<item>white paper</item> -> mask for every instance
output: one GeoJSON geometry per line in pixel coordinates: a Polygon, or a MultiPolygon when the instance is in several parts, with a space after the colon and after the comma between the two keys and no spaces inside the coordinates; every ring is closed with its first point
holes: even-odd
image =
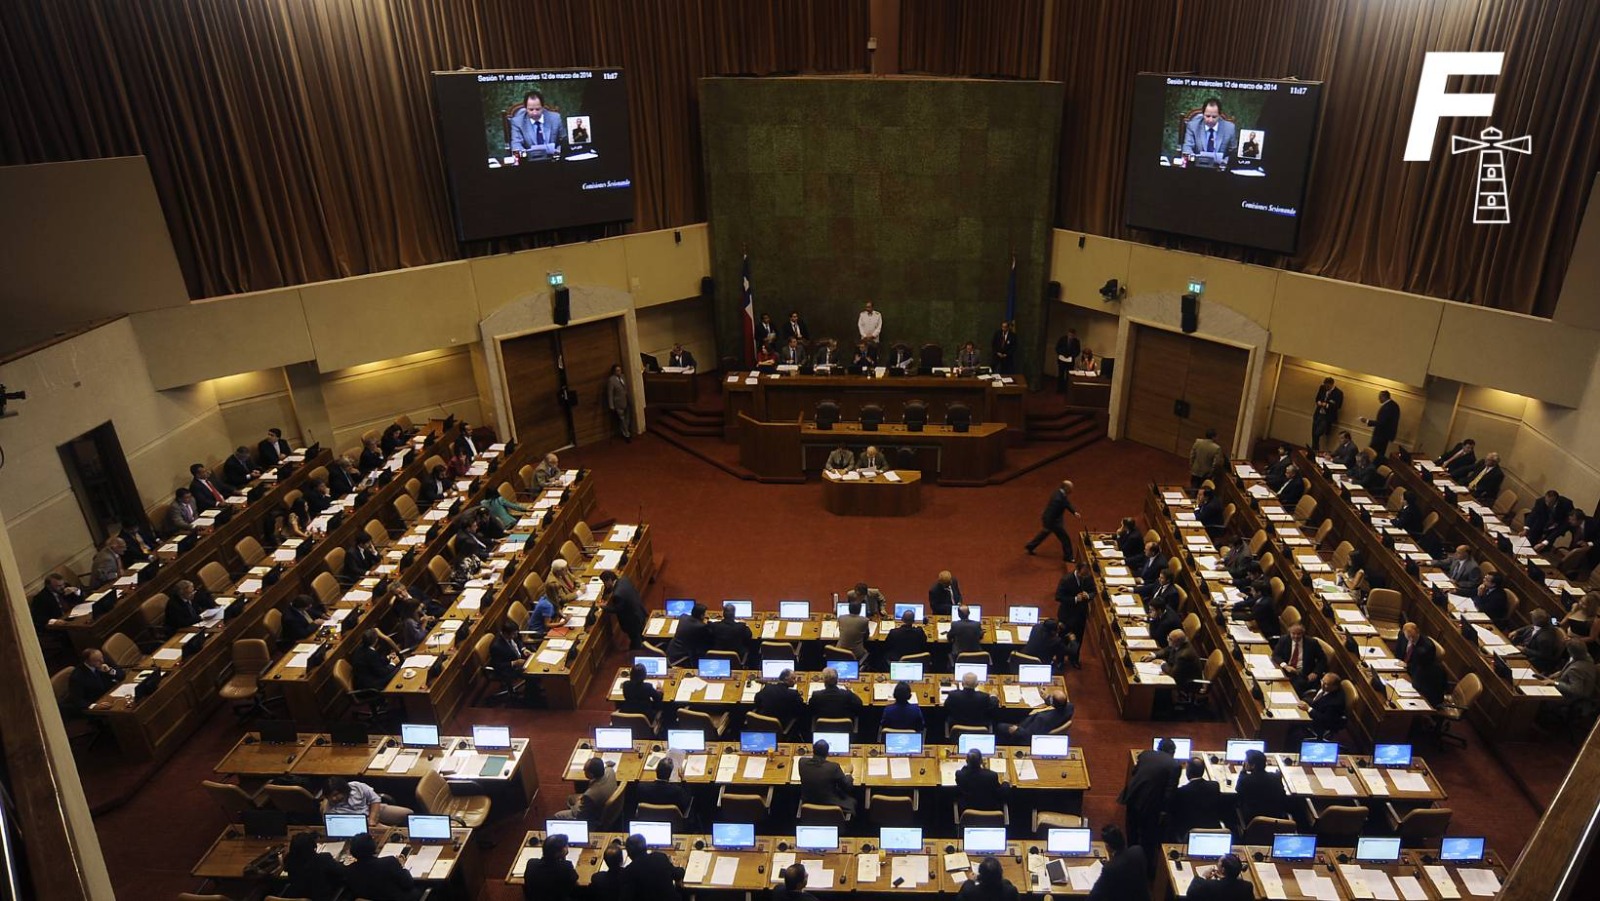
{"type": "Polygon", "coordinates": [[[1268,899],[1285,899],[1286,895],[1282,882],[1275,865],[1270,863],[1252,861],[1250,864],[1254,880],[1268,899]]]}
{"type": "Polygon", "coordinates": [[[1393,882],[1401,897],[1407,901],[1425,901],[1428,897],[1427,891],[1416,877],[1407,875],[1394,877],[1393,882]]]}
{"type": "Polygon", "coordinates": [[[1318,901],[1340,901],[1340,895],[1337,885],[1334,880],[1309,869],[1295,869],[1295,874],[1297,886],[1301,894],[1310,895],[1318,901]]]}
{"type": "Polygon", "coordinates": [[[732,782],[738,771],[739,757],[735,754],[723,754],[719,760],[716,781],[720,783],[732,782]]]}
{"type": "Polygon", "coordinates": [[[1461,894],[1447,868],[1442,865],[1425,865],[1423,869],[1425,874],[1441,897],[1445,899],[1461,899],[1461,894]]]}
{"type": "Polygon", "coordinates": [[[1068,868],[1069,883],[1073,890],[1079,892],[1089,892],[1098,880],[1101,873],[1102,863],[1097,860],[1092,864],[1088,866],[1074,866],[1068,868]]]}
{"type": "Polygon", "coordinates": [[[1027,782],[1036,781],[1038,777],[1034,762],[1028,758],[1018,758],[1013,763],[1017,782],[1027,782]]]}
{"type": "Polygon", "coordinates": [[[770,869],[771,877],[770,882],[777,883],[782,881],[782,871],[796,862],[796,854],[792,852],[775,852],[772,857],[770,869]]]}
{"type": "Polygon", "coordinates": [[[1430,790],[1427,779],[1419,773],[1400,770],[1390,770],[1389,775],[1398,791],[1403,792],[1425,793],[1430,790]]]}
{"type": "MultiPolygon", "coordinates": [[[[858,856],[858,866],[857,879],[858,883],[876,883],[881,875],[881,858],[876,854],[863,854],[858,856]]],[[[774,868],[777,868],[777,855],[774,855],[774,868]]]]}
{"type": "Polygon", "coordinates": [[[759,756],[753,756],[746,759],[743,771],[743,779],[753,781],[761,779],[764,775],[767,761],[765,757],[759,756]]]}
{"type": "Polygon", "coordinates": [[[405,862],[406,869],[416,878],[424,879],[429,878],[435,864],[439,862],[442,846],[436,845],[425,845],[418,848],[405,862]]]}
{"type": "Polygon", "coordinates": [[[1500,889],[1500,883],[1494,872],[1487,868],[1458,868],[1457,873],[1469,894],[1480,896],[1492,896],[1498,893],[1500,889]]]}
{"type": "Polygon", "coordinates": [[[386,770],[389,774],[403,774],[409,772],[415,765],[420,758],[420,751],[408,751],[397,754],[386,770]]]}
{"type": "MultiPolygon", "coordinates": [[[[730,856],[720,856],[716,860],[711,880],[711,884],[719,886],[731,886],[736,881],[739,865],[738,858],[730,856]]],[[[831,883],[831,879],[827,881],[818,880],[820,885],[827,885],[831,883]]]]}
{"type": "Polygon", "coordinates": [[[879,757],[868,758],[867,765],[867,773],[869,778],[874,777],[887,777],[889,773],[889,762],[887,758],[879,757]]]}
{"type": "Polygon", "coordinates": [[[912,854],[910,855],[898,855],[892,858],[891,865],[891,884],[903,880],[903,885],[918,886],[929,882],[929,860],[928,855],[912,854]]]}
{"type": "Polygon", "coordinates": [[[160,648],[153,653],[152,657],[154,661],[169,662],[175,662],[182,659],[182,652],[181,648],[160,648]]]}

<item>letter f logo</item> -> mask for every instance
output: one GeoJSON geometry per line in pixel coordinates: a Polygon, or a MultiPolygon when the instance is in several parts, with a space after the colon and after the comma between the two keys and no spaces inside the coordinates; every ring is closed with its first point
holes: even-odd
{"type": "Polygon", "coordinates": [[[1430,160],[1439,120],[1449,117],[1466,117],[1487,118],[1493,113],[1495,94],[1448,93],[1446,89],[1449,75],[1500,75],[1504,54],[1500,52],[1428,52],[1426,56],[1419,82],[1404,160],[1408,162],[1425,162],[1430,160]]]}

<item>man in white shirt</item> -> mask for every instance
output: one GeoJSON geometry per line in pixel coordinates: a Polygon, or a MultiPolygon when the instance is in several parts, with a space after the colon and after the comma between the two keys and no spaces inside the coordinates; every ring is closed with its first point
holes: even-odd
{"type": "Polygon", "coordinates": [[[873,301],[865,301],[864,310],[858,315],[858,330],[862,341],[874,346],[879,342],[883,322],[882,315],[874,309],[873,301]]]}

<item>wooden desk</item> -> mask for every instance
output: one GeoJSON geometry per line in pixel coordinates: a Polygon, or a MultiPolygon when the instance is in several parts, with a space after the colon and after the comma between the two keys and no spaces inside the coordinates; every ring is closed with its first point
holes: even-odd
{"type": "Polygon", "coordinates": [[[899,470],[852,479],[825,474],[823,480],[823,508],[836,516],[864,516],[897,517],[914,515],[921,510],[921,473],[914,470],[899,470]]]}
{"type": "Polygon", "coordinates": [[[929,423],[943,423],[949,405],[962,402],[970,409],[975,423],[999,422],[1020,439],[1025,428],[1024,398],[1027,385],[1021,376],[1012,376],[1012,384],[998,384],[989,378],[921,376],[874,379],[856,376],[762,375],[752,385],[744,373],[727,376],[722,384],[727,438],[733,440],[740,425],[738,417],[741,413],[761,422],[790,422],[814,416],[817,403],[825,399],[839,402],[842,420],[858,420],[860,407],[869,403],[882,406],[887,421],[899,422],[904,402],[914,399],[927,403],[929,423]]]}
{"type": "Polygon", "coordinates": [[[684,406],[691,405],[697,401],[699,373],[691,370],[684,372],[645,372],[643,376],[646,405],[651,406],[684,406]]]}
{"type": "Polygon", "coordinates": [[[1069,406],[1103,410],[1108,409],[1112,382],[1110,378],[1097,375],[1081,375],[1069,372],[1067,382],[1066,401],[1069,406]]]}
{"type": "MultiPolygon", "coordinates": [[[[1458,898],[1478,898],[1465,890],[1462,871],[1483,870],[1493,874],[1496,882],[1503,882],[1507,870],[1496,853],[1487,850],[1484,862],[1471,864],[1425,862],[1423,851],[1403,851],[1396,863],[1356,862],[1354,848],[1319,848],[1314,859],[1303,861],[1275,861],[1270,857],[1270,847],[1234,846],[1233,850],[1247,865],[1242,877],[1256,886],[1256,898],[1276,897],[1292,901],[1311,901],[1316,897],[1301,890],[1300,878],[1319,878],[1342,901],[1375,897],[1370,881],[1380,874],[1389,889],[1377,897],[1412,897],[1399,891],[1394,880],[1406,880],[1411,891],[1419,890],[1431,901],[1446,897],[1439,884],[1448,880],[1458,898]],[[1269,894],[1264,885],[1276,881],[1284,892],[1269,894]]],[[[1215,864],[1215,860],[1188,858],[1185,845],[1162,845],[1162,867],[1155,897],[1183,897],[1192,879],[1201,878],[1215,864]]]]}
{"type": "MultiPolygon", "coordinates": [[[[1301,765],[1296,754],[1267,752],[1268,765],[1283,773],[1286,794],[1294,798],[1306,798],[1323,802],[1381,805],[1392,802],[1401,811],[1448,800],[1448,794],[1423,758],[1413,758],[1411,766],[1404,768],[1371,767],[1369,758],[1343,754],[1335,766],[1301,765]],[[1348,787],[1331,788],[1325,780],[1340,779],[1348,781],[1348,787]],[[1415,788],[1409,784],[1419,778],[1425,785],[1415,788]],[[1396,775],[1407,783],[1403,787],[1396,775]]],[[[1224,798],[1235,797],[1237,779],[1243,764],[1227,762],[1224,750],[1192,748],[1191,757],[1198,756],[1206,763],[1207,775],[1220,786],[1224,798]]],[[[1131,775],[1139,755],[1149,748],[1129,749],[1126,772],[1131,775]]],[[[1180,774],[1179,784],[1187,783],[1187,774],[1180,774]]]]}
{"type": "Polygon", "coordinates": [[[979,486],[988,484],[991,477],[1005,468],[1006,426],[999,422],[974,423],[967,432],[958,432],[949,426],[931,423],[915,433],[899,423],[885,423],[870,431],[861,428],[858,422],[843,421],[828,429],[820,429],[810,420],[801,422],[799,439],[806,473],[823,471],[828,454],[842,444],[858,455],[869,446],[876,446],[887,460],[898,461],[902,450],[909,450],[915,455],[915,470],[937,474],[940,485],[979,486]]]}
{"type": "MultiPolygon", "coordinates": [[[[229,825],[190,872],[193,876],[225,883],[250,883],[262,881],[245,877],[245,867],[269,850],[286,850],[290,837],[301,832],[312,832],[322,836],[321,827],[291,827],[288,836],[269,838],[247,836],[239,825],[229,825]]],[[[425,843],[440,848],[438,860],[427,875],[414,877],[428,885],[451,884],[466,897],[475,897],[483,882],[481,852],[472,838],[472,829],[452,828],[452,841],[445,843],[425,843]]],[[[403,828],[377,827],[371,831],[383,854],[391,844],[404,845],[403,859],[408,859],[426,844],[411,841],[403,828]]],[[[348,850],[341,850],[335,857],[343,859],[348,850]]],[[[286,879],[286,874],[278,873],[273,879],[286,879]]],[[[347,843],[334,840],[347,849],[347,843]]]]}

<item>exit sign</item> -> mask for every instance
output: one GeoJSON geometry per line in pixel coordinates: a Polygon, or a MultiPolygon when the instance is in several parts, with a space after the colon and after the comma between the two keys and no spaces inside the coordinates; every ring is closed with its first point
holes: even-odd
{"type": "Polygon", "coordinates": [[[1198,279],[1190,279],[1187,286],[1187,293],[1199,295],[1203,293],[1205,289],[1205,281],[1198,279]]]}
{"type": "Polygon", "coordinates": [[[564,284],[564,275],[561,270],[547,272],[548,284],[552,287],[558,287],[564,284]]]}

